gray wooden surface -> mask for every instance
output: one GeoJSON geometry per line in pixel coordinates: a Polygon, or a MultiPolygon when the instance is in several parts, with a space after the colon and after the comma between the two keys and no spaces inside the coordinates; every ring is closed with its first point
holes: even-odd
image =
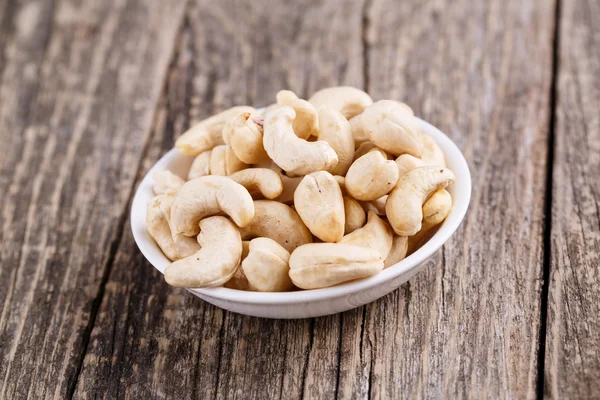
{"type": "Polygon", "coordinates": [[[283,2],[184,0],[158,1],[126,0],[0,0],[0,398],[408,398],[600,398],[600,77],[599,4],[596,0],[393,1],[389,0],[283,2]],[[188,126],[212,113],[235,104],[268,105],[278,90],[287,87],[306,97],[321,87],[342,84],[364,88],[374,97],[404,100],[422,117],[445,131],[459,146],[469,162],[473,179],[472,205],[460,229],[423,272],[396,291],[367,306],[333,316],[297,321],[264,320],[226,312],[166,284],[137,250],[128,223],[129,202],[140,178],[188,126]]]}

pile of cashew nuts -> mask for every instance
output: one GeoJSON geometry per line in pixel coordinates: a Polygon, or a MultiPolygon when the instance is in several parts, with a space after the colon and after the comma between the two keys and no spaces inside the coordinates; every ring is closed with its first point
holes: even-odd
{"type": "Polygon", "coordinates": [[[351,87],[333,87],[318,91],[308,100],[299,99],[292,91],[284,90],[277,94],[276,103],[261,111],[248,106],[233,107],[196,124],[176,140],[176,147],[181,153],[195,157],[186,180],[168,171],[154,173],[154,196],[147,209],[147,226],[149,233],[172,263],[165,270],[165,280],[173,286],[195,288],[222,286],[240,290],[275,292],[322,288],[374,275],[400,261],[423,244],[450,212],[452,199],[446,187],[455,181],[454,173],[446,168],[443,152],[432,138],[420,132],[418,123],[411,108],[403,103],[390,100],[373,101],[364,91],[351,87]]]}

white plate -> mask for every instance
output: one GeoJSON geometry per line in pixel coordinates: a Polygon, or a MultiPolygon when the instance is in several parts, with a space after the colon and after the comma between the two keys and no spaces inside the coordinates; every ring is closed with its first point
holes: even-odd
{"type": "MultiPolygon", "coordinates": [[[[373,301],[396,289],[422,269],[428,260],[450,237],[456,230],[465,216],[471,196],[471,178],[467,163],[457,146],[442,132],[425,121],[418,119],[421,131],[434,139],[444,152],[448,168],[456,174],[456,183],[447,188],[453,199],[453,206],[448,216],[434,236],[418,250],[400,262],[372,277],[328,288],[280,293],[266,293],[242,291],[220,287],[216,288],[187,289],[192,293],[210,303],[225,309],[247,315],[270,318],[306,318],[332,314],[348,310],[373,301]]],[[[145,219],[147,205],[153,196],[152,190],[153,184],[152,174],[156,171],[169,170],[184,178],[191,165],[193,157],[180,154],[177,150],[173,149],[163,156],[150,170],[139,185],[132,204],[131,223],[134,238],[141,252],[152,265],[162,273],[170,263],[147,232],[145,219]]],[[[156,284],[167,284],[163,282],[156,284]]]]}

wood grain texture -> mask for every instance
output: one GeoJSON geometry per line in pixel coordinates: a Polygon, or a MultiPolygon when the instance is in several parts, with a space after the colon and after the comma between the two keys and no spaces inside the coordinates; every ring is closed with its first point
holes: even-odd
{"type": "Polygon", "coordinates": [[[147,140],[182,11],[181,1],[149,7],[144,1],[53,1],[3,2],[0,8],[1,27],[0,140],[2,144],[0,163],[0,224],[1,228],[0,254],[0,399],[70,397],[74,387],[116,242],[120,238],[127,204],[144,145],[147,140]]]}
{"type": "Polygon", "coordinates": [[[558,68],[556,92],[555,140],[552,200],[552,222],[550,275],[545,370],[545,393],[548,397],[564,399],[598,398],[600,394],[600,163],[600,37],[598,27],[600,4],[595,0],[562,1],[560,17],[558,68]]]}

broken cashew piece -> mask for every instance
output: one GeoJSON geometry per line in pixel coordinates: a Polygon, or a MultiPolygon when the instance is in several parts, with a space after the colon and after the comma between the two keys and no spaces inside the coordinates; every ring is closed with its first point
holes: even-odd
{"type": "Polygon", "coordinates": [[[398,169],[394,161],[388,160],[380,151],[371,151],[358,159],[353,163],[347,173],[345,181],[346,189],[351,196],[357,200],[368,201],[377,199],[389,193],[396,184],[398,179],[398,169]]]}
{"type": "Polygon", "coordinates": [[[170,285],[178,287],[192,287],[196,288],[220,286],[229,280],[236,271],[241,259],[242,249],[242,241],[237,227],[225,217],[219,216],[213,216],[200,221],[200,233],[198,238],[201,248],[195,254],[174,262],[167,267],[164,274],[165,279],[170,285]]]}
{"type": "Polygon", "coordinates": [[[380,255],[382,261],[386,259],[392,246],[393,234],[391,227],[375,213],[369,211],[367,224],[344,237],[337,243],[349,244],[372,249],[377,250],[380,255]]]}
{"type": "Polygon", "coordinates": [[[386,215],[392,227],[397,234],[401,236],[414,236],[421,228],[421,222],[423,218],[422,206],[425,201],[434,191],[445,188],[455,180],[455,175],[450,169],[428,166],[413,169],[404,175],[390,194],[386,203],[386,215]]]}
{"type": "Polygon", "coordinates": [[[343,196],[344,204],[345,216],[344,235],[349,234],[360,228],[364,226],[366,222],[366,214],[361,205],[358,201],[349,196],[343,196]]]}
{"type": "Polygon", "coordinates": [[[346,86],[339,86],[322,89],[313,94],[308,100],[318,111],[322,108],[329,108],[340,112],[345,118],[349,120],[353,117],[361,113],[374,102],[367,93],[357,88],[346,86]]]}
{"type": "Polygon", "coordinates": [[[399,262],[405,258],[408,251],[408,238],[406,237],[394,235],[392,246],[388,255],[384,262],[384,269],[389,267],[399,262]]]}
{"type": "Polygon", "coordinates": [[[244,169],[248,167],[248,165],[239,160],[229,145],[219,145],[212,149],[210,161],[210,175],[227,176],[244,169]]]}
{"type": "Polygon", "coordinates": [[[328,287],[341,283],[374,275],[383,270],[383,262],[380,254],[377,250],[364,248],[352,245],[335,243],[311,243],[299,247],[291,254],[289,262],[290,269],[289,274],[292,281],[295,285],[303,289],[314,289],[328,287]]]}
{"type": "Polygon", "coordinates": [[[187,182],[182,186],[175,196],[171,210],[170,227],[174,238],[180,235],[193,236],[199,232],[198,222],[203,218],[223,212],[229,215],[237,225],[242,227],[250,224],[254,216],[254,203],[248,191],[241,185],[226,177],[216,176],[205,176],[187,182]]]}
{"type": "Polygon", "coordinates": [[[406,108],[394,101],[388,100],[382,100],[375,103],[366,109],[361,116],[363,126],[368,137],[376,146],[396,156],[405,153],[420,157],[423,151],[423,143],[417,120],[406,108]]]}
{"type": "Polygon", "coordinates": [[[223,130],[223,138],[226,144],[230,145],[233,152],[240,161],[247,164],[257,164],[269,159],[265,151],[263,145],[263,137],[262,128],[252,119],[252,114],[248,112],[244,112],[230,120],[225,126],[223,130]]]}
{"type": "Polygon", "coordinates": [[[317,136],[319,132],[317,109],[312,104],[305,100],[301,99],[293,92],[289,90],[280,90],[276,96],[278,106],[289,106],[293,108],[296,113],[296,117],[293,123],[293,130],[297,136],[303,139],[307,139],[311,136],[317,136]]]}
{"type": "Polygon", "coordinates": [[[330,145],[324,141],[309,142],[297,137],[292,128],[292,123],[296,115],[295,111],[290,106],[286,106],[277,108],[265,115],[263,141],[264,147],[267,153],[274,162],[280,167],[287,172],[299,175],[304,175],[314,172],[324,170],[330,171],[335,167],[338,162],[338,156],[330,145]]]}
{"type": "Polygon", "coordinates": [[[331,146],[338,156],[338,162],[331,172],[334,175],[345,175],[348,169],[353,162],[354,150],[355,145],[351,130],[350,125],[344,116],[340,113],[334,110],[327,108],[322,108],[319,112],[318,116],[319,122],[319,128],[318,139],[326,141],[331,146]]]}
{"type": "Polygon", "coordinates": [[[329,172],[323,171],[319,171],[305,176],[297,188],[294,194],[294,203],[296,211],[311,233],[320,239],[325,242],[335,242],[341,239],[344,234],[345,219],[344,206],[344,202],[341,190],[335,179],[329,172]]]}
{"type": "Polygon", "coordinates": [[[412,253],[422,242],[426,238],[433,228],[443,222],[451,210],[452,204],[452,198],[449,192],[443,188],[433,193],[423,205],[423,216],[422,227],[420,231],[414,235],[408,238],[408,251],[412,253]]]}
{"type": "Polygon", "coordinates": [[[291,207],[276,201],[264,200],[258,200],[254,202],[255,215],[251,222],[246,226],[240,229],[241,234],[243,239],[247,239],[259,237],[266,237],[274,240],[290,252],[299,246],[312,242],[312,235],[299,216],[291,207]]]}
{"type": "Polygon", "coordinates": [[[240,184],[246,188],[252,196],[256,196],[261,195],[268,199],[274,199],[281,195],[283,188],[282,180],[277,172],[266,168],[248,168],[229,175],[229,178],[240,184]]]}
{"type": "Polygon", "coordinates": [[[252,107],[244,106],[233,107],[213,116],[201,121],[180,136],[175,143],[175,147],[182,153],[186,155],[197,155],[207,150],[210,150],[216,146],[224,144],[222,133],[223,129],[228,121],[241,113],[246,112],[252,113],[256,110],[252,107]]]}
{"type": "Polygon", "coordinates": [[[169,171],[165,170],[166,171],[159,171],[155,172],[152,176],[155,182],[153,189],[153,193],[156,195],[166,194],[169,195],[174,195],[180,188],[185,182],[183,179],[169,171]]]}
{"type": "Polygon", "coordinates": [[[242,262],[242,270],[249,283],[256,291],[265,292],[282,292],[291,290],[294,286],[289,276],[289,263],[290,253],[284,248],[272,239],[266,238],[257,238],[250,241],[249,254],[242,262]]]}
{"type": "Polygon", "coordinates": [[[188,173],[188,181],[199,177],[210,175],[210,163],[212,150],[208,150],[201,153],[195,157],[188,173]]]}
{"type": "Polygon", "coordinates": [[[148,232],[158,245],[167,258],[173,261],[189,256],[199,250],[200,246],[195,238],[187,237],[179,237],[174,240],[171,234],[168,221],[171,207],[173,201],[173,197],[169,195],[160,195],[153,198],[148,205],[146,216],[146,223],[148,232]]]}

